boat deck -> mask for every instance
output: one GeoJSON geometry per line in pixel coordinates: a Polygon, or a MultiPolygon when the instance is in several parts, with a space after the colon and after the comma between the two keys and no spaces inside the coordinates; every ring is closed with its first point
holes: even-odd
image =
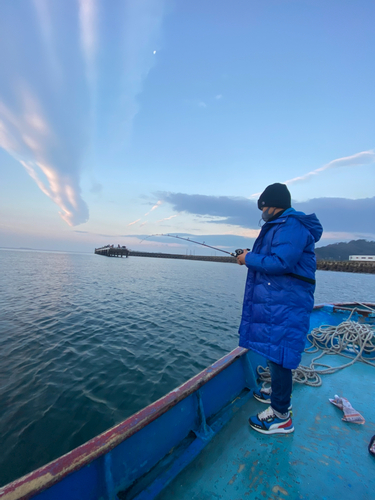
{"type": "MultiPolygon", "coordinates": [[[[0,489],[0,497],[8,500],[25,499],[34,496],[40,500],[93,500],[118,498],[124,500],[264,500],[286,499],[290,500],[351,499],[369,500],[375,498],[375,458],[368,453],[368,445],[375,432],[375,367],[359,362],[331,375],[324,375],[321,388],[295,384],[292,401],[295,433],[287,435],[263,435],[252,430],[248,424],[248,416],[263,410],[266,406],[251,397],[256,385],[256,366],[265,366],[266,360],[254,352],[236,348],[194,377],[149,406],[67,454],[0,489]],[[347,398],[366,420],[365,426],[342,422],[343,412],[329,402],[336,394],[347,398]]],[[[311,328],[324,325],[339,325],[351,315],[352,320],[375,326],[375,305],[360,304],[361,310],[354,304],[316,306],[311,317],[311,328]]],[[[320,362],[339,367],[350,360],[336,355],[321,358],[320,362]]],[[[309,365],[314,354],[303,354],[302,365],[309,365]]],[[[367,353],[368,360],[375,357],[367,353]]]]}
{"type": "MultiPolygon", "coordinates": [[[[334,374],[323,376],[323,385],[317,388],[296,384],[293,393],[293,420],[295,432],[288,435],[263,435],[252,430],[248,424],[248,417],[268,407],[252,398],[240,408],[231,420],[212,440],[196,459],[171,482],[156,499],[169,500],[173,498],[180,500],[228,500],[299,499],[303,500],[328,499],[354,499],[368,500],[375,498],[375,458],[368,453],[368,444],[375,431],[375,380],[373,367],[362,363],[358,363],[334,374]],[[345,396],[367,421],[364,425],[342,422],[343,412],[328,401],[336,395],[345,396]]],[[[328,363],[340,366],[345,358],[330,355],[328,363]]],[[[301,364],[307,364],[311,356],[305,354],[301,364]]]]}

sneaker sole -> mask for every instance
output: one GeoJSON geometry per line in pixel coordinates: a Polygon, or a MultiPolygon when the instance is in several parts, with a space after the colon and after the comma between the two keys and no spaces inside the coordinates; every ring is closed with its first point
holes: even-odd
{"type": "Polygon", "coordinates": [[[258,401],[265,404],[271,404],[271,400],[269,399],[264,399],[260,398],[257,394],[253,393],[253,397],[258,401]]]}
{"type": "Polygon", "coordinates": [[[260,433],[265,434],[271,435],[272,434],[286,434],[293,433],[294,431],[294,426],[290,428],[286,429],[278,429],[270,430],[268,431],[257,428],[251,425],[251,423],[250,422],[250,427],[254,430],[260,433]]]}

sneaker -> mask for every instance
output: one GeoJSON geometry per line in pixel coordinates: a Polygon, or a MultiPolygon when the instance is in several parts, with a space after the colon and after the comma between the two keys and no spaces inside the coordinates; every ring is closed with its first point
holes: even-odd
{"type": "Polygon", "coordinates": [[[262,388],[254,390],[253,397],[257,400],[261,402],[266,404],[270,404],[271,402],[270,396],[272,391],[272,389],[270,388],[262,388]]]}
{"type": "Polygon", "coordinates": [[[279,418],[275,413],[272,407],[270,405],[267,409],[260,413],[255,416],[249,418],[249,423],[252,429],[263,434],[282,434],[291,433],[295,430],[289,412],[287,413],[285,418],[279,418]]]}
{"type": "MultiPolygon", "coordinates": [[[[268,388],[262,388],[254,390],[253,395],[253,396],[256,400],[265,404],[271,404],[271,400],[270,396],[271,396],[272,389],[270,387],[268,388]]],[[[288,411],[292,412],[292,404],[289,405],[288,411]]]]}

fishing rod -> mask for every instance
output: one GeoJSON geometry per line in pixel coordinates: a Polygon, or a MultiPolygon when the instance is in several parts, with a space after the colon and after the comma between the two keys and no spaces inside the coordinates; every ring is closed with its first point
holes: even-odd
{"type": "Polygon", "coordinates": [[[142,240],[141,241],[141,242],[148,238],[155,236],[159,236],[170,237],[182,240],[193,243],[213,249],[227,254],[233,257],[237,257],[243,253],[243,249],[238,249],[233,252],[229,252],[213,246],[205,244],[205,242],[200,242],[193,240],[189,238],[184,238],[177,235],[163,234],[154,234],[148,236],[142,240]]]}

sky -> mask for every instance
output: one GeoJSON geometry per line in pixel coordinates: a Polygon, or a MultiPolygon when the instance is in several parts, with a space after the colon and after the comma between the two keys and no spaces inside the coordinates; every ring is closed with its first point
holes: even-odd
{"type": "Polygon", "coordinates": [[[291,192],[294,208],[317,215],[325,229],[319,245],[362,238],[375,241],[375,29],[375,3],[371,0],[196,0],[0,0],[0,246],[88,252],[106,244],[125,245],[134,250],[205,254],[204,248],[155,234],[181,234],[232,252],[236,248],[250,248],[260,229],[260,214],[255,202],[267,185],[285,181],[291,192]]]}

